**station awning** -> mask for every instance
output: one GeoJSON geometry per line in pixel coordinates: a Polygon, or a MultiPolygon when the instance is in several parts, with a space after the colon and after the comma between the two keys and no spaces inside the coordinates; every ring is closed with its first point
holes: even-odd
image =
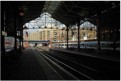
{"type": "MultiPolygon", "coordinates": [[[[107,10],[110,8],[113,8],[111,7],[118,5],[116,4],[120,5],[120,2],[118,1],[58,1],[60,2],[56,1],[47,1],[44,6],[43,11],[50,13],[54,19],[55,19],[66,25],[68,25],[72,24],[72,25],[76,23],[77,19],[79,19],[83,20],[85,18],[89,18],[94,16],[98,14],[102,14],[104,12],[102,11],[106,12],[104,11],[107,10]]],[[[112,12],[112,14],[114,13],[116,12],[112,12]]],[[[103,16],[104,15],[106,14],[103,14],[103,16]]]]}

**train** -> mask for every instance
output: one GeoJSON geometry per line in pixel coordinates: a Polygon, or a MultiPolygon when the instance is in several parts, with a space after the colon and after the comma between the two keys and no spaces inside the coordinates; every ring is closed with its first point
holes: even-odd
{"type": "MultiPolygon", "coordinates": [[[[85,42],[80,42],[80,49],[97,49],[98,45],[98,41],[89,41],[85,42]]],[[[102,50],[105,50],[110,49],[108,50],[113,50],[114,42],[102,41],[100,41],[100,46],[102,50]]],[[[62,43],[58,43],[52,44],[53,49],[54,48],[58,48],[65,49],[67,48],[67,43],[62,42],[64,43],[60,42],[62,43]]],[[[78,48],[78,43],[76,42],[69,42],[68,44],[68,48],[73,48],[74,49],[78,48]]],[[[116,50],[120,50],[120,41],[117,41],[115,45],[116,50]]]]}

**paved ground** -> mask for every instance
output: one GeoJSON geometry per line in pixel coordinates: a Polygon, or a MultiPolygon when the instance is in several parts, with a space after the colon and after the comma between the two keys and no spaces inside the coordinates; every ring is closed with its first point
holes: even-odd
{"type": "Polygon", "coordinates": [[[2,71],[1,76],[2,74],[2,80],[44,80],[53,79],[57,80],[55,79],[60,79],[54,71],[50,68],[48,64],[44,62],[42,58],[37,56],[36,52],[33,52],[36,50],[32,49],[26,49],[26,51],[25,49],[21,55],[13,56],[15,55],[13,55],[2,57],[2,71]],[[41,66],[41,63],[42,62],[45,66],[41,66]],[[43,68],[46,68],[48,72],[44,72],[47,71],[43,68]],[[39,62],[40,60],[41,62],[39,62]],[[49,71],[50,70],[52,71],[49,71]],[[52,73],[49,73],[50,72],[52,73]],[[51,76],[52,75],[54,76],[51,76]],[[48,77],[49,76],[51,77],[48,77]]]}

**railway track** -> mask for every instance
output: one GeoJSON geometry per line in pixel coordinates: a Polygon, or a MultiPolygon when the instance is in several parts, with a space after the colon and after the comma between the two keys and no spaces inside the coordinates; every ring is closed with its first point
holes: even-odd
{"type": "Polygon", "coordinates": [[[74,59],[70,57],[65,56],[60,54],[56,54],[48,53],[48,52],[43,50],[42,52],[42,49],[36,48],[39,53],[41,53],[41,54],[44,58],[52,60],[54,62],[63,68],[71,74],[75,76],[77,78],[75,79],[86,80],[94,80],[98,78],[96,76],[98,75],[98,71],[94,69],[84,65],[77,62],[76,59],[74,59]]]}
{"type": "Polygon", "coordinates": [[[67,71],[56,62],[51,58],[46,55],[48,54],[43,53],[42,50],[38,50],[37,48],[37,52],[36,50],[37,54],[39,54],[39,56],[44,58],[44,59],[47,63],[48,65],[49,63],[49,67],[50,65],[52,69],[64,80],[79,80],[79,79],[69,72],[67,71]]]}

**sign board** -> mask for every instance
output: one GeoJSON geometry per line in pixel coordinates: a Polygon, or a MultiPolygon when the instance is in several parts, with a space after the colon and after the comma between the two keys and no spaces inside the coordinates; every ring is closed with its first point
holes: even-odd
{"type": "Polygon", "coordinates": [[[3,31],[2,30],[2,35],[7,36],[7,32],[3,31]]]}

